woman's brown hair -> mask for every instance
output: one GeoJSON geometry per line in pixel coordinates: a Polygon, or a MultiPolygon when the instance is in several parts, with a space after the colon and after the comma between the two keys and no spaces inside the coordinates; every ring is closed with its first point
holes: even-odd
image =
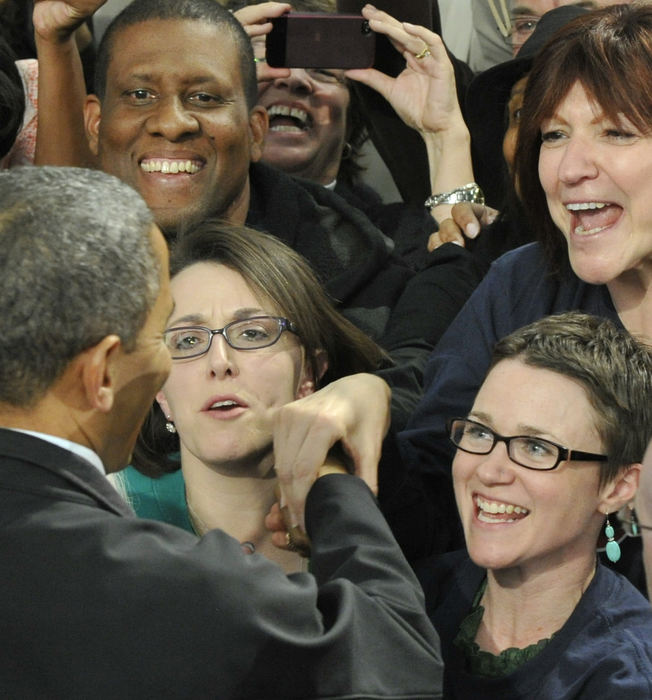
{"type": "Polygon", "coordinates": [[[552,269],[556,271],[568,263],[565,240],[551,219],[538,173],[542,122],[553,117],[562,100],[578,81],[608,119],[618,126],[624,116],[643,134],[649,134],[652,126],[652,5],[615,5],[580,16],[560,29],[537,54],[528,78],[520,120],[515,162],[515,173],[523,203],[537,237],[542,243],[552,269]]]}
{"type": "MultiPolygon", "coordinates": [[[[270,301],[277,310],[295,324],[317,387],[349,374],[372,371],[392,363],[384,351],[372,340],[337,311],[305,259],[273,236],[242,226],[235,226],[219,220],[207,220],[185,233],[181,233],[171,254],[170,270],[172,277],[195,263],[213,263],[226,266],[240,274],[255,293],[270,301]],[[317,359],[318,353],[326,353],[328,366],[321,379],[317,359]]],[[[149,477],[179,469],[178,459],[169,457],[180,449],[178,436],[165,430],[165,416],[155,403],[140,433],[134,452],[133,465],[149,477]]]]}

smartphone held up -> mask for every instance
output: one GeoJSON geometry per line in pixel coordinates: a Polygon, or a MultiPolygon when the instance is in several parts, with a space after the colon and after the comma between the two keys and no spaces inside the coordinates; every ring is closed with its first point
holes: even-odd
{"type": "Polygon", "coordinates": [[[266,38],[266,61],[270,67],[347,69],[372,67],[375,56],[376,36],[362,16],[354,15],[315,13],[289,13],[272,19],[273,28],[266,38]]]}

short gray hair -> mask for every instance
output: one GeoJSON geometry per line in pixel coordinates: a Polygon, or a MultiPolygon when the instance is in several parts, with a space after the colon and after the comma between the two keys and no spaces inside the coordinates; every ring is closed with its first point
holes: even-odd
{"type": "Polygon", "coordinates": [[[0,360],[0,402],[23,407],[31,406],[62,374],[72,359],[110,334],[117,334],[128,352],[134,349],[139,332],[158,295],[160,267],[150,240],[153,217],[139,194],[113,176],[81,168],[25,167],[0,172],[0,360]]]}

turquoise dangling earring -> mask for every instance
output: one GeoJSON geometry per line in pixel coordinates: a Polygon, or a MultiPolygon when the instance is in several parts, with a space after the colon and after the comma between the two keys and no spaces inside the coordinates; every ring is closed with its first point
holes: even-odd
{"type": "Polygon", "coordinates": [[[621,552],[619,544],[614,540],[614,530],[610,523],[608,514],[606,514],[605,535],[607,537],[606,552],[607,558],[613,563],[618,562],[621,556],[621,552]]]}
{"type": "Polygon", "coordinates": [[[631,532],[632,536],[637,537],[639,534],[639,529],[638,522],[635,509],[632,505],[629,506],[630,514],[630,524],[631,532]]]}

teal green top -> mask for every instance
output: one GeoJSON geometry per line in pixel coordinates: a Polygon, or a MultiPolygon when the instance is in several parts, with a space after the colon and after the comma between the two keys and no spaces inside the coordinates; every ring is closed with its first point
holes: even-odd
{"type": "Polygon", "coordinates": [[[453,643],[464,652],[469,666],[469,670],[472,674],[492,678],[496,678],[509,675],[538,654],[551,639],[543,639],[522,649],[513,647],[504,650],[497,655],[481,650],[475,639],[480,624],[484,613],[484,607],[479,604],[486,587],[487,581],[485,577],[474,599],[472,611],[462,622],[458,634],[453,643]]]}
{"type": "Polygon", "coordinates": [[[193,533],[195,532],[190,521],[185,494],[185,486],[181,469],[154,479],[144,475],[130,466],[122,472],[127,497],[134,510],[139,517],[166,522],[193,533]]]}

